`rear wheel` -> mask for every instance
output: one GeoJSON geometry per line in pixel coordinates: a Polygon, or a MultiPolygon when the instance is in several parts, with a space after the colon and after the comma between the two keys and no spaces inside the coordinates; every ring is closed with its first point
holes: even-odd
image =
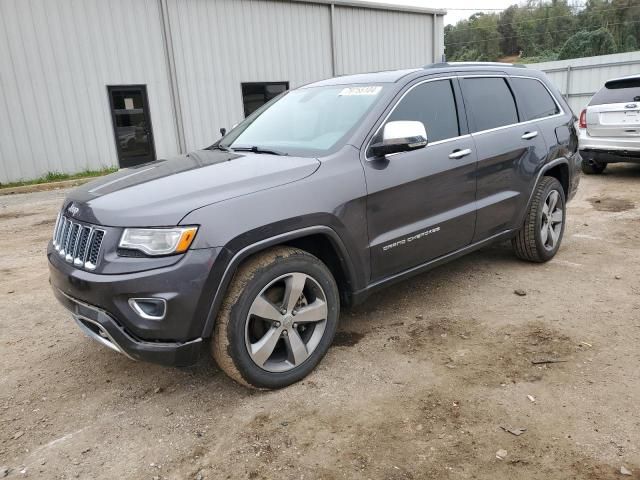
{"type": "Polygon", "coordinates": [[[607,166],[607,164],[598,162],[595,160],[591,160],[583,159],[581,164],[582,170],[585,174],[599,174],[603,173],[607,166]]]}
{"type": "Polygon", "coordinates": [[[524,224],[512,240],[512,245],[517,256],[522,259],[534,262],[545,262],[554,257],[560,247],[564,230],[566,209],[565,204],[565,196],[563,188],[556,178],[544,176],[536,187],[524,224]]]}
{"type": "Polygon", "coordinates": [[[233,379],[250,387],[268,389],[282,388],[300,380],[310,373],[324,356],[334,338],[339,312],[339,297],[336,283],[330,271],[320,260],[308,253],[298,249],[286,247],[277,247],[252,258],[242,265],[233,280],[218,317],[212,343],[212,353],[219,366],[233,379]]]}

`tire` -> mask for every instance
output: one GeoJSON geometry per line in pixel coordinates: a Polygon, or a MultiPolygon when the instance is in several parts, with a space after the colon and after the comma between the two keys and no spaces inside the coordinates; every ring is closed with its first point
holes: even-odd
{"type": "Polygon", "coordinates": [[[218,316],[211,345],[213,356],[220,368],[235,381],[248,387],[260,389],[276,389],[285,387],[306,377],[317,365],[326,353],[334,338],[340,310],[339,292],[334,278],[326,265],[314,256],[302,250],[288,247],[276,247],[249,258],[237,271],[230,285],[218,316]],[[287,292],[302,292],[297,301],[287,299],[287,292]]]}
{"type": "Polygon", "coordinates": [[[553,258],[559,249],[565,228],[566,206],[564,190],[557,179],[545,176],[537,185],[523,225],[516,235],[512,240],[512,245],[517,256],[524,260],[541,263],[546,262],[553,258]],[[547,215],[550,206],[553,202],[553,198],[557,199],[553,205],[552,215],[547,215]],[[546,226],[546,235],[542,230],[546,226]]]}
{"type": "Polygon", "coordinates": [[[589,160],[583,159],[581,164],[582,172],[589,175],[596,174],[602,174],[607,167],[607,163],[600,163],[594,160],[589,160]]]}

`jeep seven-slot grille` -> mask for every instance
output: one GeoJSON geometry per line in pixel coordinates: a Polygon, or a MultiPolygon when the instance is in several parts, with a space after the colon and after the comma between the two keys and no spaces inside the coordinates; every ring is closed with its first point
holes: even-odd
{"type": "Polygon", "coordinates": [[[92,270],[96,268],[105,231],[89,225],[86,225],[75,222],[60,214],[55,225],[53,239],[53,245],[56,251],[69,263],[73,263],[74,266],[92,270]]]}

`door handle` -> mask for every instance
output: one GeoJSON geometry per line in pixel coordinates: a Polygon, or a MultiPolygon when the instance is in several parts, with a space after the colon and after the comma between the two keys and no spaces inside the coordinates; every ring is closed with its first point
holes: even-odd
{"type": "Polygon", "coordinates": [[[534,138],[538,136],[538,132],[537,131],[534,131],[530,132],[525,132],[522,136],[521,138],[527,140],[533,139],[534,138]]]}
{"type": "Polygon", "coordinates": [[[449,156],[450,159],[459,159],[469,155],[473,152],[471,149],[465,149],[463,150],[459,149],[455,149],[449,156]]]}

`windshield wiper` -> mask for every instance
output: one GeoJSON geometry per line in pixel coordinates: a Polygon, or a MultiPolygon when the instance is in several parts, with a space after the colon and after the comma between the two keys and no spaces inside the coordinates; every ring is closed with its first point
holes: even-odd
{"type": "Polygon", "coordinates": [[[288,156],[288,153],[276,150],[261,147],[257,146],[252,146],[250,147],[234,147],[234,151],[243,151],[250,152],[258,154],[266,154],[282,156],[288,156]]]}
{"type": "Polygon", "coordinates": [[[211,150],[216,149],[226,152],[231,152],[232,150],[228,147],[224,146],[220,144],[215,144],[208,147],[206,148],[211,150]]]}

